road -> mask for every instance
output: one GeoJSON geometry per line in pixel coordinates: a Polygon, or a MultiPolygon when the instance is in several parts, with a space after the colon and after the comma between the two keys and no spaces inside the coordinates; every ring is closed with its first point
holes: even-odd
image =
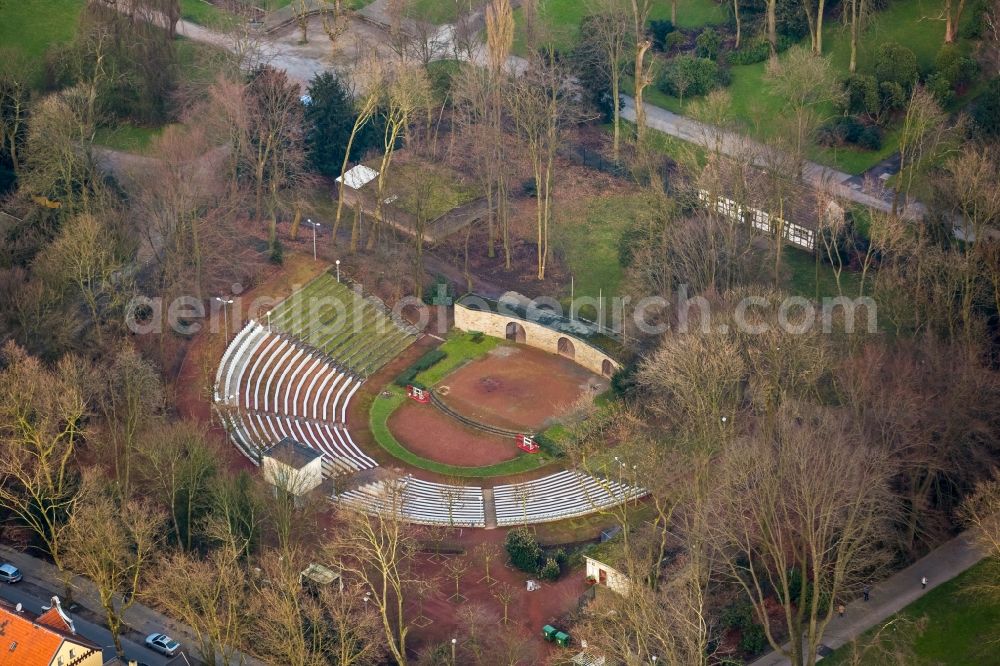
{"type": "MultiPolygon", "coordinates": [[[[43,613],[42,606],[48,606],[52,595],[46,590],[41,590],[29,583],[23,582],[12,585],[0,584],[0,597],[14,604],[21,603],[26,611],[37,614],[43,613]]],[[[73,622],[78,634],[103,648],[103,660],[107,661],[116,655],[111,634],[106,628],[88,621],[65,608],[73,622]]],[[[151,666],[162,666],[168,662],[168,658],[145,647],[145,646],[123,638],[122,642],[126,657],[151,666]]]]}
{"type": "MultiPolygon", "coordinates": [[[[968,533],[963,533],[935,549],[911,565],[872,587],[868,603],[859,598],[847,604],[843,619],[835,616],[828,625],[822,643],[833,650],[847,644],[870,628],[886,620],[929,591],[964,572],[982,560],[983,553],[968,533]],[[923,589],[919,581],[926,576],[928,580],[927,588],[923,589]]],[[[752,662],[749,666],[788,666],[790,661],[777,652],[771,652],[752,662]]]]}

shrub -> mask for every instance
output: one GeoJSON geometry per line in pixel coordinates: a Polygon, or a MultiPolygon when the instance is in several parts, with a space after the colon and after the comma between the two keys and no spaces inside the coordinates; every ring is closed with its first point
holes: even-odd
{"type": "Polygon", "coordinates": [[[874,117],[878,116],[881,105],[879,95],[879,87],[874,75],[852,75],[845,81],[846,109],[850,114],[864,114],[874,117]]]}
{"type": "Polygon", "coordinates": [[[750,655],[755,655],[763,651],[767,643],[767,639],[764,629],[760,624],[753,623],[741,630],[741,637],[739,645],[739,649],[745,654],[750,655]]]}
{"type": "Polygon", "coordinates": [[[443,351],[439,349],[433,349],[424,354],[398,376],[393,382],[399,386],[404,387],[414,382],[416,375],[432,367],[445,358],[448,355],[443,351]]]}
{"type": "Polygon", "coordinates": [[[271,263],[277,265],[281,265],[283,262],[283,245],[279,239],[275,239],[268,258],[271,263]]]}
{"type": "MultiPolygon", "coordinates": [[[[747,42],[738,50],[729,55],[729,60],[732,64],[743,65],[753,64],[766,61],[770,56],[770,44],[766,37],[762,36],[747,42]]],[[[779,35],[776,44],[776,51],[780,53],[786,50],[796,42],[786,35],[779,35]]]]}
{"type": "Polygon", "coordinates": [[[946,106],[954,100],[955,95],[951,83],[947,78],[939,72],[934,72],[926,78],[925,85],[927,89],[941,106],[946,106]]]}
{"type": "Polygon", "coordinates": [[[903,108],[907,102],[907,94],[903,87],[899,83],[890,81],[885,81],[879,84],[879,100],[882,113],[886,113],[903,108]]]}
{"type": "Polygon", "coordinates": [[[706,58],[700,58],[683,53],[668,60],[657,83],[657,87],[664,92],[682,99],[706,94],[719,85],[721,79],[719,69],[716,63],[706,58]]]}
{"type": "Polygon", "coordinates": [[[649,25],[649,31],[653,45],[656,50],[663,51],[667,49],[667,37],[671,34],[675,32],[675,28],[670,20],[652,20],[649,25]]]}
{"type": "Polygon", "coordinates": [[[977,129],[984,137],[991,138],[1000,137],[1000,77],[991,80],[986,89],[976,99],[972,106],[971,115],[977,129]]]}
{"type": "Polygon", "coordinates": [[[553,581],[557,580],[561,573],[560,567],[557,561],[552,558],[546,558],[544,565],[538,570],[538,575],[542,580],[553,581]]]}
{"type": "Polygon", "coordinates": [[[879,150],[882,146],[882,135],[878,128],[873,126],[869,126],[863,128],[854,142],[859,148],[867,150],[879,150]]]}
{"type": "Polygon", "coordinates": [[[543,555],[542,550],[531,531],[524,527],[517,527],[508,532],[505,541],[505,548],[512,564],[521,571],[534,574],[538,571],[540,561],[543,555]]]}
{"type": "Polygon", "coordinates": [[[707,28],[698,35],[695,41],[696,45],[695,52],[697,56],[714,60],[718,57],[722,44],[722,39],[718,32],[712,28],[707,28]]]}
{"type": "Polygon", "coordinates": [[[874,73],[876,80],[880,83],[887,81],[898,83],[903,89],[908,91],[915,84],[919,73],[916,56],[913,51],[895,42],[890,41],[880,45],[875,52],[874,65],[874,73]]]}
{"type": "Polygon", "coordinates": [[[949,80],[953,89],[965,86],[974,80],[979,70],[979,65],[975,60],[962,54],[954,44],[944,44],[935,58],[935,71],[941,74],[949,80]]]}
{"type": "Polygon", "coordinates": [[[668,52],[679,48],[687,42],[687,36],[683,33],[679,31],[675,31],[668,34],[665,40],[663,52],[668,52]]]}
{"type": "Polygon", "coordinates": [[[753,615],[754,611],[752,605],[746,601],[738,601],[722,610],[720,620],[723,626],[728,629],[735,629],[741,631],[753,624],[753,615]]]}

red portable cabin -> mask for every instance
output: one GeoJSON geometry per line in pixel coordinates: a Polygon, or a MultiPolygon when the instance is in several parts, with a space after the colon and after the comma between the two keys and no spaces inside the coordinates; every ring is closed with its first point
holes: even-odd
{"type": "Polygon", "coordinates": [[[531,435],[518,434],[516,439],[518,448],[528,453],[537,453],[540,449],[539,445],[535,443],[531,435]]]}
{"type": "Polygon", "coordinates": [[[413,385],[407,385],[407,396],[421,404],[426,404],[430,402],[430,394],[429,390],[413,385]]]}

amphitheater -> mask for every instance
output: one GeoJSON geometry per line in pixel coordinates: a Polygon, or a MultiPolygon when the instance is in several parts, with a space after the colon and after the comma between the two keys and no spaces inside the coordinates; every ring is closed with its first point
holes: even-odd
{"type": "Polygon", "coordinates": [[[253,463],[260,466],[262,452],[287,437],[321,453],[324,477],[338,479],[330,499],[365,512],[394,511],[412,523],[446,526],[493,527],[554,521],[589,514],[645,495],[645,490],[568,468],[534,480],[488,486],[480,478],[444,483],[417,478],[416,471],[401,477],[378,473],[378,463],[355,443],[348,420],[348,406],[366,380],[417,340],[421,332],[396,316],[378,299],[366,296],[326,272],[271,310],[265,322],[251,319],[227,345],[216,374],[214,402],[234,444],[253,463]]]}

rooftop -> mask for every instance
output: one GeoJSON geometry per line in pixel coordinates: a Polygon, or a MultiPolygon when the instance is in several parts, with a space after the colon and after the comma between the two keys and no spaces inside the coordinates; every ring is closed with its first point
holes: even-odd
{"type": "Polygon", "coordinates": [[[320,453],[288,437],[286,437],[263,452],[264,456],[269,457],[290,467],[297,469],[301,469],[317,458],[321,457],[320,453]]]}
{"type": "Polygon", "coordinates": [[[71,622],[61,610],[56,602],[49,610],[37,616],[25,611],[19,612],[8,604],[0,602],[0,666],[49,666],[65,640],[82,647],[76,657],[81,659],[100,651],[100,647],[75,634],[71,622]]]}

